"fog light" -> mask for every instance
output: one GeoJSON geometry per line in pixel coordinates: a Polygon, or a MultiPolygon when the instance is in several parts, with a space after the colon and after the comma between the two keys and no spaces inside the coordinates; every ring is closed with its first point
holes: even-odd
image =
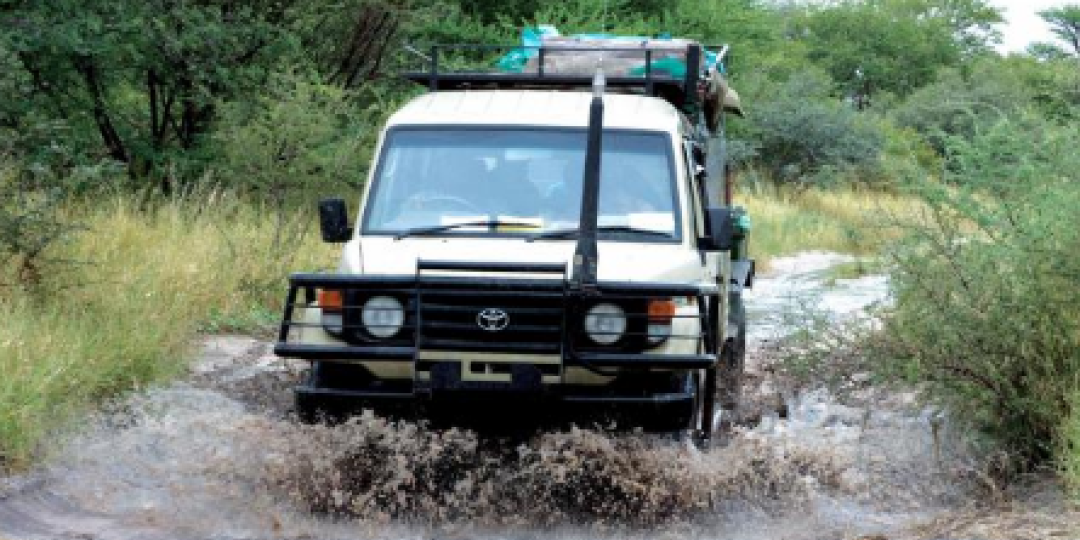
{"type": "Polygon", "coordinates": [[[400,331],[404,323],[404,308],[400,301],[393,297],[387,296],[374,296],[363,305],[361,316],[362,322],[366,331],[375,338],[384,339],[392,337],[400,331]]]}
{"type": "Polygon", "coordinates": [[[599,303],[590,308],[586,315],[584,323],[585,330],[590,339],[599,345],[611,345],[621,339],[626,330],[627,322],[625,312],[620,306],[610,303],[599,303]]]}

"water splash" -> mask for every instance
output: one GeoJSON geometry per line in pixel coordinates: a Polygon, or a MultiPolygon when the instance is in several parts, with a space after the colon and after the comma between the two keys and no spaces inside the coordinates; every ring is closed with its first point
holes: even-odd
{"type": "MultiPolygon", "coordinates": [[[[92,419],[77,433],[58,441],[47,463],[9,497],[0,499],[0,534],[22,538],[50,538],[89,534],[97,538],[505,538],[782,538],[797,539],[838,538],[893,530],[936,513],[964,492],[961,456],[943,450],[920,409],[908,407],[857,408],[819,391],[789,397],[784,418],[774,410],[755,427],[742,429],[726,446],[704,454],[662,437],[581,430],[543,434],[525,441],[488,440],[463,430],[435,430],[413,423],[396,423],[368,415],[336,427],[298,425],[287,418],[288,388],[297,374],[295,367],[273,358],[266,344],[247,338],[214,338],[188,381],[136,395],[92,419]]],[[[823,288],[822,269],[843,259],[817,254],[774,263],[775,275],[760,278],[750,305],[759,314],[786,291],[823,288]]],[[[878,290],[878,281],[867,281],[830,289],[840,306],[858,306],[852,296],[878,290]]]]}

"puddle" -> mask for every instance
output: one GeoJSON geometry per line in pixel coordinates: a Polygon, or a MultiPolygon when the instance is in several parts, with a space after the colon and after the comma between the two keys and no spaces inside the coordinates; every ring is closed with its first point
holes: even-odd
{"type": "MultiPolygon", "coordinates": [[[[188,380],[135,396],[91,420],[80,433],[57,442],[46,464],[0,496],[0,538],[200,539],[204,538],[569,539],[585,538],[844,539],[896,531],[935,516],[965,498],[964,456],[955,452],[924,411],[901,399],[890,405],[862,408],[840,402],[822,390],[787,397],[787,415],[765,414],[754,428],[742,428],[726,446],[702,454],[668,438],[583,431],[544,434],[526,441],[491,441],[460,430],[436,431],[408,423],[396,424],[368,416],[338,427],[302,426],[288,419],[289,389],[301,366],[273,358],[268,344],[241,337],[211,338],[188,380]]],[[[826,284],[828,268],[849,259],[839,255],[813,253],[776,261],[771,274],[760,276],[747,303],[756,325],[754,347],[786,331],[770,313],[802,293],[820,295],[819,304],[838,316],[850,315],[885,297],[884,279],[872,276],[826,284]]]]}
{"type": "Polygon", "coordinates": [[[833,268],[858,262],[857,258],[849,255],[827,252],[808,252],[793,256],[771,260],[769,271],[756,277],[752,289],[746,291],[746,304],[749,323],[748,340],[756,345],[778,339],[791,332],[786,314],[796,311],[813,311],[836,320],[860,316],[871,306],[888,301],[888,284],[885,275],[873,274],[855,278],[833,278],[833,268]]]}

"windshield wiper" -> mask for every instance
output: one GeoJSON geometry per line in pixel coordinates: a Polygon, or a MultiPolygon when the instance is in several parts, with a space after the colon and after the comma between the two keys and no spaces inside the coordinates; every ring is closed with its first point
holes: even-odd
{"type": "MultiPolygon", "coordinates": [[[[671,238],[672,234],[653,230],[620,225],[610,225],[608,226],[597,226],[597,232],[617,232],[641,234],[671,238]]],[[[528,237],[528,241],[570,238],[575,236],[579,233],[579,228],[569,228],[539,233],[528,237]]]]}
{"type": "Polygon", "coordinates": [[[470,227],[485,227],[489,228],[502,227],[540,228],[541,226],[536,223],[494,220],[479,220],[436,226],[412,228],[396,235],[394,239],[399,240],[407,237],[414,236],[423,236],[448,231],[459,228],[470,227]]]}

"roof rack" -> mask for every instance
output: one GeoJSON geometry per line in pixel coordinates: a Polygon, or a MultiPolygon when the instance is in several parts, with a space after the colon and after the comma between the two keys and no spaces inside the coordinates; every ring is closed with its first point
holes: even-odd
{"type": "Polygon", "coordinates": [[[686,113],[693,113],[701,109],[699,87],[703,82],[702,69],[691,69],[690,66],[702,66],[704,46],[694,43],[683,48],[642,46],[636,47],[626,46],[616,47],[492,45],[436,45],[431,47],[429,55],[423,56],[427,69],[404,72],[404,78],[429,87],[430,91],[471,89],[548,88],[591,88],[596,64],[585,70],[579,63],[574,70],[558,66],[552,60],[559,58],[572,59],[576,55],[601,62],[608,55],[625,63],[628,58],[640,60],[640,66],[634,72],[606,73],[606,83],[609,88],[622,88],[665,99],[686,113]],[[532,61],[520,72],[499,71],[495,66],[496,54],[527,50],[532,61]],[[675,76],[667,70],[658,68],[654,60],[669,58],[679,54],[685,67],[683,76],[675,76]],[[473,66],[479,63],[485,67],[480,69],[456,68],[463,65],[473,66]]]}

